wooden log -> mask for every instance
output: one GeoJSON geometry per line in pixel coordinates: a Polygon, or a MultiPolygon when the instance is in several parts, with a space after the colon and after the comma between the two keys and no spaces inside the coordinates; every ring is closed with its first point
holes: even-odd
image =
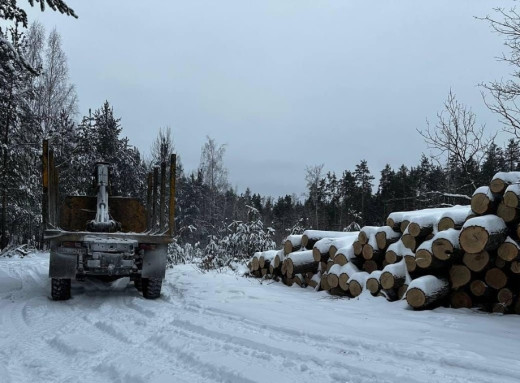
{"type": "Polygon", "coordinates": [[[499,246],[497,253],[498,257],[508,262],[515,260],[517,260],[520,254],[520,246],[518,243],[508,236],[504,242],[499,246]]]}
{"type": "Polygon", "coordinates": [[[296,274],[293,279],[294,283],[303,288],[308,286],[307,285],[305,282],[305,280],[302,274],[296,274]]]}
{"type": "MultiPolygon", "coordinates": [[[[425,270],[437,270],[444,269],[449,267],[449,262],[441,261],[433,256],[432,251],[428,249],[424,248],[419,248],[416,252],[415,261],[418,268],[425,270]]],[[[432,242],[428,241],[430,244],[432,242]]]]}
{"type": "Polygon", "coordinates": [[[402,240],[399,240],[388,247],[385,254],[385,259],[388,264],[396,263],[402,259],[404,255],[414,255],[412,251],[404,246],[402,240]]]}
{"type": "Polygon", "coordinates": [[[350,277],[348,281],[349,291],[352,296],[355,297],[359,296],[362,292],[364,288],[366,285],[366,281],[369,275],[369,273],[361,271],[362,272],[355,273],[350,277]]]}
{"type": "Polygon", "coordinates": [[[363,258],[366,260],[373,260],[377,262],[379,261],[380,262],[384,257],[384,253],[383,251],[379,249],[375,236],[375,234],[372,234],[369,239],[367,243],[363,245],[362,254],[363,258]]]}
{"type": "Polygon", "coordinates": [[[285,285],[289,287],[293,286],[294,282],[294,279],[291,277],[282,277],[282,281],[285,285]]]}
{"type": "Polygon", "coordinates": [[[411,282],[406,293],[406,299],[409,305],[415,309],[423,309],[440,302],[449,294],[449,284],[446,280],[437,278],[437,277],[430,275],[417,278],[411,282]]]}
{"type": "Polygon", "coordinates": [[[444,261],[452,261],[459,258],[460,252],[460,241],[459,243],[460,230],[452,229],[448,229],[437,233],[432,240],[432,252],[433,256],[439,260],[444,261]]]}
{"type": "Polygon", "coordinates": [[[252,271],[256,271],[259,270],[260,266],[259,265],[259,258],[261,254],[261,252],[255,252],[251,260],[252,270],[252,271]]]}
{"type": "Polygon", "coordinates": [[[288,276],[292,276],[296,274],[312,271],[313,272],[317,272],[318,262],[315,261],[311,250],[307,250],[305,251],[299,251],[288,254],[286,259],[287,261],[286,271],[288,276]]]}
{"type": "Polygon", "coordinates": [[[513,261],[512,263],[511,261],[510,270],[515,274],[520,274],[520,262],[518,261],[513,261]]]}
{"type": "Polygon", "coordinates": [[[380,278],[382,271],[380,270],[376,270],[372,272],[371,272],[368,277],[366,281],[366,289],[370,291],[372,295],[377,296],[381,289],[380,278]]]}
{"type": "Polygon", "coordinates": [[[493,305],[492,312],[495,313],[507,314],[509,311],[510,307],[502,303],[498,302],[493,305]]]}
{"type": "Polygon", "coordinates": [[[504,287],[498,291],[497,298],[499,303],[501,303],[507,306],[511,306],[516,298],[517,296],[510,288],[504,287]]]}
{"type": "Polygon", "coordinates": [[[493,213],[496,211],[497,201],[494,196],[489,187],[485,186],[477,188],[473,194],[471,201],[471,207],[472,211],[479,215],[483,215],[493,213]]]}
{"type": "Polygon", "coordinates": [[[285,276],[287,273],[287,259],[286,257],[283,261],[280,269],[283,276],[285,276]]]}
{"type": "MultiPolygon", "coordinates": [[[[434,232],[434,231],[438,226],[439,221],[447,214],[454,216],[460,215],[461,207],[459,206],[455,206],[457,207],[443,208],[424,209],[416,212],[410,217],[410,223],[408,226],[408,230],[409,234],[416,238],[420,237],[424,237],[434,232]]],[[[467,207],[461,210],[467,214],[469,209],[467,207]]]]}
{"type": "Polygon", "coordinates": [[[284,255],[287,255],[293,252],[300,250],[302,246],[302,239],[303,235],[296,235],[292,234],[294,235],[290,235],[285,239],[284,244],[284,255]]]}
{"type": "Polygon", "coordinates": [[[405,263],[407,267],[407,271],[410,273],[414,273],[416,271],[417,267],[415,258],[415,254],[411,255],[405,255],[404,257],[405,263]]]}
{"type": "Polygon", "coordinates": [[[437,231],[440,232],[445,230],[452,229],[460,230],[470,214],[471,214],[471,205],[463,206],[457,205],[442,214],[438,222],[437,227],[437,231]]]}
{"type": "Polygon", "coordinates": [[[278,250],[268,250],[263,252],[262,252],[260,256],[259,257],[259,267],[262,268],[269,268],[269,266],[273,261],[274,263],[274,259],[278,253],[278,250]]]}
{"type": "Polygon", "coordinates": [[[345,232],[331,231],[307,230],[303,232],[302,241],[302,246],[311,251],[316,242],[324,238],[339,238],[345,236],[345,232]]]}
{"type": "Polygon", "coordinates": [[[375,240],[375,236],[380,227],[372,226],[365,226],[361,228],[361,229],[358,236],[358,240],[362,246],[368,243],[371,237],[374,237],[374,241],[375,240]]]}
{"type": "Polygon", "coordinates": [[[281,264],[285,258],[285,250],[283,249],[281,250],[279,250],[275,256],[273,261],[274,267],[275,268],[280,268],[281,266],[281,264]]]}
{"type": "Polygon", "coordinates": [[[485,297],[490,296],[491,292],[491,290],[485,282],[485,281],[478,279],[471,281],[470,288],[470,290],[472,294],[476,297],[485,297]]]}
{"type": "Polygon", "coordinates": [[[409,234],[407,230],[406,229],[401,238],[401,240],[405,247],[413,251],[415,251],[415,250],[418,245],[418,243],[417,239],[410,234],[409,234]]]}
{"type": "Polygon", "coordinates": [[[326,269],[325,269],[327,273],[329,272],[331,268],[334,264],[334,262],[333,261],[329,259],[328,263],[327,261],[326,269]]]}
{"type": "Polygon", "coordinates": [[[507,262],[501,258],[497,257],[496,257],[494,261],[495,268],[496,267],[497,267],[501,269],[505,269],[508,264],[508,262],[507,262]]]}
{"type": "Polygon", "coordinates": [[[457,289],[466,285],[470,282],[471,278],[471,272],[466,266],[462,265],[453,265],[450,269],[449,273],[449,277],[452,289],[457,289]]]}
{"type": "Polygon", "coordinates": [[[463,261],[464,265],[468,267],[468,269],[474,272],[481,272],[487,268],[490,263],[491,258],[487,251],[484,250],[476,254],[470,253],[465,253],[463,257],[463,261]]]}
{"type": "Polygon", "coordinates": [[[516,208],[512,207],[506,206],[504,202],[502,202],[498,205],[497,210],[497,216],[498,216],[504,220],[504,222],[508,224],[518,222],[520,219],[520,210],[516,208]]]}
{"type": "Polygon", "coordinates": [[[339,274],[339,278],[338,283],[339,287],[345,291],[349,290],[348,280],[349,280],[351,276],[358,272],[359,272],[359,270],[356,266],[351,263],[347,263],[346,265],[342,266],[340,271],[339,274]]]}
{"type": "Polygon", "coordinates": [[[450,305],[451,307],[456,309],[463,308],[469,308],[473,307],[473,301],[470,295],[464,290],[459,290],[452,292],[450,295],[450,305]]]}
{"type": "Polygon", "coordinates": [[[343,267],[337,264],[334,264],[330,269],[328,272],[327,279],[328,284],[330,288],[334,288],[338,286],[339,282],[339,276],[341,273],[341,268],[343,267]]]}
{"type": "Polygon", "coordinates": [[[363,271],[370,273],[378,269],[378,264],[373,260],[368,260],[363,262],[362,267],[363,271]]]}
{"type": "Polygon", "coordinates": [[[322,273],[321,277],[320,284],[321,289],[326,291],[330,290],[330,286],[328,285],[327,276],[328,276],[327,273],[322,273]]]}
{"type": "Polygon", "coordinates": [[[330,258],[333,259],[330,256],[330,250],[332,246],[342,248],[351,245],[357,238],[359,232],[346,232],[344,237],[334,238],[324,238],[315,243],[313,249],[313,254],[315,261],[326,261],[330,258]]]}
{"type": "Polygon", "coordinates": [[[472,218],[465,223],[461,231],[459,239],[461,247],[466,253],[478,253],[484,250],[490,251],[495,250],[504,242],[507,236],[507,228],[504,222],[501,218],[494,215],[485,216],[472,218]]]}
{"type": "Polygon", "coordinates": [[[503,201],[508,207],[515,208],[519,208],[520,206],[519,202],[520,200],[520,184],[511,184],[506,189],[504,194],[503,201]]]}
{"type": "Polygon", "coordinates": [[[329,251],[329,259],[333,259],[339,249],[347,247],[347,246],[351,246],[353,242],[358,239],[357,238],[360,232],[345,232],[345,237],[336,238],[330,246],[329,251]]]}
{"type": "Polygon", "coordinates": [[[498,268],[491,268],[486,272],[485,277],[485,281],[487,285],[494,289],[499,290],[506,286],[507,282],[508,282],[508,278],[504,271],[498,268]]]}
{"type": "Polygon", "coordinates": [[[400,239],[401,235],[400,233],[396,232],[389,226],[381,226],[377,231],[375,235],[376,242],[377,246],[380,250],[384,250],[390,245],[396,242],[400,239]]]}
{"type": "Polygon", "coordinates": [[[353,244],[354,255],[355,254],[357,256],[361,256],[362,254],[362,250],[363,246],[359,241],[355,241],[353,244]]]}
{"type": "Polygon", "coordinates": [[[383,289],[396,289],[403,285],[407,278],[407,270],[405,260],[402,260],[398,263],[389,265],[384,268],[380,277],[380,282],[383,289]]]}
{"type": "Polygon", "coordinates": [[[498,194],[503,194],[508,186],[509,185],[520,182],[520,172],[497,172],[494,176],[490,184],[490,189],[493,193],[498,194]]]}
{"type": "Polygon", "coordinates": [[[264,268],[261,268],[260,271],[261,271],[261,275],[262,277],[266,277],[266,276],[268,273],[268,269],[264,268]]]}

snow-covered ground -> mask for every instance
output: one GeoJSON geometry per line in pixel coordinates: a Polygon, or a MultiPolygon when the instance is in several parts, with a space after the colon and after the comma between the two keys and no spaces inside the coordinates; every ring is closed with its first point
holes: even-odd
{"type": "Polygon", "coordinates": [[[520,378],[520,315],[501,316],[465,310],[440,309],[420,312],[408,310],[404,302],[391,303],[364,294],[358,299],[340,299],[295,286],[290,288],[280,284],[235,276],[231,273],[201,273],[191,266],[180,266],[168,271],[161,298],[153,301],[143,299],[128,280],[120,280],[111,285],[90,281],[73,284],[73,300],[55,303],[49,299],[49,282],[47,278],[48,254],[38,254],[25,259],[0,259],[0,382],[253,382],[518,382],[520,378]]]}

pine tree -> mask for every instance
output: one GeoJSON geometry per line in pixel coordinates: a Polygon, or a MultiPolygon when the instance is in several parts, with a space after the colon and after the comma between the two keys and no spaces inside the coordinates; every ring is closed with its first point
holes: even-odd
{"type": "Polygon", "coordinates": [[[360,193],[360,201],[361,203],[360,208],[362,220],[362,223],[365,224],[368,218],[368,211],[367,206],[370,202],[372,193],[372,182],[374,178],[371,174],[366,160],[362,160],[356,167],[354,174],[355,181],[360,193]]]}

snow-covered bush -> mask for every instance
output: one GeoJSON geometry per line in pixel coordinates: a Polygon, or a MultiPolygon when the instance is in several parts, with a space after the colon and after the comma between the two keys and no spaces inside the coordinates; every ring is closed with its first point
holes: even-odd
{"type": "Polygon", "coordinates": [[[255,208],[248,206],[249,222],[234,221],[230,224],[223,227],[219,234],[215,236],[211,236],[208,244],[205,248],[201,266],[205,269],[212,269],[230,265],[231,262],[239,262],[248,260],[254,252],[270,249],[274,249],[276,245],[273,239],[274,235],[274,229],[264,226],[259,213],[255,208]]]}
{"type": "Polygon", "coordinates": [[[196,264],[201,262],[202,257],[204,253],[202,247],[201,249],[198,242],[193,245],[189,243],[181,244],[178,242],[178,238],[176,237],[173,243],[169,244],[168,249],[168,256],[167,261],[168,267],[173,267],[173,265],[180,264],[194,263],[196,264]]]}

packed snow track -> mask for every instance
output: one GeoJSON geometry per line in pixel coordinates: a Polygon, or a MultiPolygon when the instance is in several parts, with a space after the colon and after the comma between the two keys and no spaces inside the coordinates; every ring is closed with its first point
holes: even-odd
{"type": "Polygon", "coordinates": [[[73,299],[63,302],[49,300],[48,254],[37,254],[23,259],[0,258],[0,379],[1,383],[40,382],[306,382],[518,382],[520,378],[519,337],[520,315],[501,316],[466,310],[441,309],[417,312],[406,309],[405,302],[390,303],[364,294],[358,299],[336,299],[326,294],[266,281],[262,285],[258,280],[239,277],[231,273],[202,273],[192,266],[180,266],[168,271],[161,299],[146,301],[126,278],[109,284],[93,281],[73,283],[73,299]]]}

